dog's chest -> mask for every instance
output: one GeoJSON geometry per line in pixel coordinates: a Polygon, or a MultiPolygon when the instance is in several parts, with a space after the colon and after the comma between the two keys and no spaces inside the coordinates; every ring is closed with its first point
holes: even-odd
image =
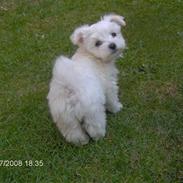
{"type": "Polygon", "coordinates": [[[95,69],[95,73],[97,76],[98,79],[99,77],[100,82],[103,86],[105,88],[109,86],[110,85],[114,85],[112,84],[116,83],[117,79],[117,75],[118,71],[113,63],[108,63],[110,64],[103,63],[105,64],[100,64],[96,65],[94,71],[95,69]]]}

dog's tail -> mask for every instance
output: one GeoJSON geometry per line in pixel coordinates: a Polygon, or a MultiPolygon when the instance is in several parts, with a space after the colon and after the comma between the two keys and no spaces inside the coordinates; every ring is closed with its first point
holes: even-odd
{"type": "Polygon", "coordinates": [[[63,76],[68,76],[65,78],[69,78],[67,79],[71,78],[71,76],[73,73],[73,61],[70,59],[66,57],[62,56],[61,56],[57,58],[55,62],[55,64],[53,70],[53,74],[54,78],[63,78],[63,76]]]}
{"type": "Polygon", "coordinates": [[[52,79],[50,83],[50,89],[47,97],[52,115],[55,122],[57,122],[59,120],[60,116],[60,114],[64,113],[64,111],[69,111],[72,106],[71,104],[74,103],[76,103],[76,98],[77,100],[76,93],[75,84],[77,80],[78,79],[74,77],[75,70],[74,72],[74,62],[70,59],[63,56],[61,56],[56,59],[55,64],[53,68],[53,75],[52,79]],[[77,79],[76,80],[76,81],[73,80],[77,79]]]}

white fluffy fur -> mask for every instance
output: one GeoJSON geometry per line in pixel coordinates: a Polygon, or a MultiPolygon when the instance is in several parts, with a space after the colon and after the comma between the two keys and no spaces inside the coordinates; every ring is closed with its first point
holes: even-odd
{"type": "Polygon", "coordinates": [[[106,130],[106,110],[116,113],[122,108],[122,104],[119,102],[118,95],[117,77],[118,71],[115,66],[115,61],[119,56],[125,47],[125,41],[121,33],[121,26],[125,24],[123,17],[118,15],[111,15],[113,14],[105,16],[98,22],[90,26],[87,25],[77,28],[71,36],[71,41],[79,47],[71,59],[61,56],[57,58],[53,70],[53,76],[50,85],[50,90],[47,98],[48,98],[50,110],[54,121],[60,131],[67,141],[77,145],[82,145],[87,144],[90,138],[97,140],[105,136],[106,130]],[[116,49],[108,48],[111,43],[116,44],[116,49]],[[96,46],[96,41],[99,41],[103,44],[96,46]],[[116,36],[112,35],[111,33],[116,33],[116,36]]]}

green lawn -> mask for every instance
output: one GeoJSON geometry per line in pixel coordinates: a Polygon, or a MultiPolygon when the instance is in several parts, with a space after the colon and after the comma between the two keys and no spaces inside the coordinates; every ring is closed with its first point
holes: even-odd
{"type": "Polygon", "coordinates": [[[54,0],[0,0],[0,7],[0,160],[21,160],[24,165],[15,167],[7,166],[0,166],[0,183],[70,183],[74,182],[83,183],[171,183],[177,183],[183,181],[183,148],[182,144],[183,130],[183,1],[179,0],[174,1],[168,0],[151,1],[135,0],[54,0]],[[123,31],[128,45],[124,58],[117,63],[120,73],[119,77],[120,97],[124,105],[124,109],[120,113],[107,115],[108,124],[106,138],[97,142],[92,142],[85,146],[80,148],[70,145],[65,142],[52,122],[48,109],[46,98],[54,60],[59,54],[72,55],[75,49],[70,42],[69,37],[73,30],[80,25],[97,21],[99,17],[108,12],[115,12],[125,16],[127,24],[123,31]],[[26,166],[26,160],[43,160],[44,166],[26,166]]]}

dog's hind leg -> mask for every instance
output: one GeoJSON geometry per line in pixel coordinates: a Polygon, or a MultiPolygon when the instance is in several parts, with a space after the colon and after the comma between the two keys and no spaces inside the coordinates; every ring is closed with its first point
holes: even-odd
{"type": "Polygon", "coordinates": [[[50,91],[48,95],[48,96],[50,111],[52,115],[53,119],[57,126],[59,130],[68,142],[70,142],[76,145],[83,145],[88,143],[89,142],[89,138],[82,128],[80,122],[82,119],[82,114],[80,114],[80,105],[77,97],[72,90],[65,86],[65,87],[59,85],[53,81],[52,80],[51,87],[50,91]]]}
{"type": "Polygon", "coordinates": [[[67,141],[76,145],[84,145],[88,143],[89,142],[89,138],[81,127],[81,125],[77,119],[73,117],[67,115],[67,116],[61,118],[60,117],[56,123],[57,126],[59,130],[65,138],[66,140],[67,141]]]}
{"type": "Polygon", "coordinates": [[[99,140],[99,139],[104,137],[105,136],[106,128],[106,117],[105,110],[103,105],[102,105],[99,107],[91,110],[85,115],[84,120],[83,127],[91,138],[94,140],[99,140]]]}

